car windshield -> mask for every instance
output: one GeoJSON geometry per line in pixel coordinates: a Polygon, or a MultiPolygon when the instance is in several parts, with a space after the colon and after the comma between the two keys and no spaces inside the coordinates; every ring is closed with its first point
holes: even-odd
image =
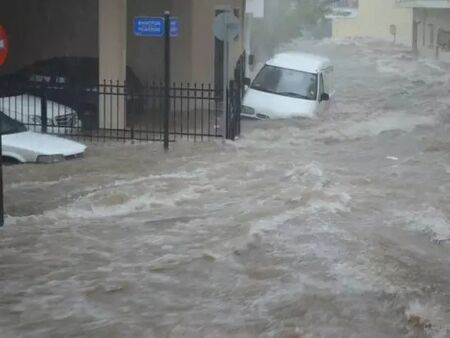
{"type": "Polygon", "coordinates": [[[21,123],[9,117],[2,112],[0,112],[0,121],[1,135],[13,134],[16,133],[24,132],[27,130],[25,126],[21,123]]]}
{"type": "Polygon", "coordinates": [[[300,98],[308,100],[317,100],[317,74],[315,74],[278,67],[267,65],[265,65],[252,84],[252,88],[258,90],[285,96],[300,98]]]}

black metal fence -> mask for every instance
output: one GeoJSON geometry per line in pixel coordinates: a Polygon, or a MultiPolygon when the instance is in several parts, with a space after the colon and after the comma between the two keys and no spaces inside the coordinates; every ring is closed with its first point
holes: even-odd
{"type": "MultiPolygon", "coordinates": [[[[163,141],[164,133],[164,84],[155,82],[146,84],[139,88],[134,88],[124,83],[106,81],[102,83],[84,88],[62,84],[21,82],[0,84],[0,112],[23,124],[30,130],[79,139],[87,139],[101,141],[112,140],[163,141]]],[[[215,89],[209,84],[172,83],[169,90],[170,103],[168,131],[172,142],[179,138],[197,140],[215,137],[222,137],[225,130],[223,123],[223,105],[222,91],[215,89]]]]}
{"type": "MultiPolygon", "coordinates": [[[[169,109],[164,109],[167,105],[167,88],[164,83],[150,83],[140,86],[117,82],[107,81],[89,86],[74,86],[58,80],[37,82],[11,81],[1,80],[0,85],[0,127],[2,134],[26,129],[39,132],[79,139],[95,141],[120,140],[165,142],[169,136],[169,142],[181,139],[200,141],[211,138],[223,137],[234,140],[240,135],[240,120],[242,101],[244,91],[245,53],[239,59],[225,101],[222,88],[215,88],[209,84],[173,83],[168,87],[169,109]]],[[[4,216],[3,203],[2,159],[0,156],[0,226],[3,225],[4,216]]]]}

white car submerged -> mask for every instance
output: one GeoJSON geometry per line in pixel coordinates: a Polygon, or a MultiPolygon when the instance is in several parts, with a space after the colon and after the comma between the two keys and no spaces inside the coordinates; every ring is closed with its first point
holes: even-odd
{"type": "MultiPolygon", "coordinates": [[[[42,132],[43,126],[41,105],[42,103],[41,98],[27,94],[5,97],[0,97],[0,110],[9,117],[22,123],[26,126],[29,131],[42,132]]],[[[72,134],[80,130],[81,126],[81,122],[78,118],[76,111],[69,107],[49,100],[47,100],[47,132],[53,134],[72,134]]]]}
{"type": "Polygon", "coordinates": [[[27,130],[25,126],[21,123],[0,112],[1,139],[2,141],[2,156],[23,163],[29,162],[46,163],[53,163],[62,161],[66,159],[70,159],[83,157],[87,147],[79,143],[54,136],[32,132],[27,130]]]}
{"type": "Polygon", "coordinates": [[[334,95],[333,78],[334,68],[329,59],[314,55],[299,53],[283,53],[277,55],[266,63],[251,84],[245,95],[243,103],[242,116],[257,119],[283,119],[297,117],[312,118],[328,108],[330,100],[334,95]]]}

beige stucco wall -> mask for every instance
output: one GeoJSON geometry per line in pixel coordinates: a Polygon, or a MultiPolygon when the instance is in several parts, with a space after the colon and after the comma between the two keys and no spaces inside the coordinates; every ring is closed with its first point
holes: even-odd
{"type": "Polygon", "coordinates": [[[128,64],[135,72],[138,77],[143,81],[163,80],[163,56],[164,41],[162,38],[146,37],[138,37],[134,35],[133,26],[135,16],[163,16],[164,11],[171,9],[170,1],[129,0],[128,1],[128,21],[126,26],[128,34],[127,53],[127,60],[128,64]]]}
{"type": "MultiPolygon", "coordinates": [[[[99,29],[99,81],[107,80],[118,81],[122,84],[126,79],[127,49],[127,33],[124,28],[127,24],[127,0],[99,0],[99,29]]],[[[114,100],[105,100],[101,94],[99,98],[100,112],[104,112],[104,114],[100,113],[100,128],[114,128],[123,129],[125,126],[125,101],[122,89],[116,88],[104,88],[103,92],[112,92],[123,95],[116,96],[114,100]],[[107,112],[113,112],[109,115],[107,112]]]]}
{"type": "MultiPolygon", "coordinates": [[[[133,68],[142,81],[162,80],[163,74],[163,39],[135,37],[133,33],[133,18],[138,15],[149,16],[160,16],[167,9],[180,20],[180,35],[172,40],[172,77],[174,81],[214,83],[214,39],[212,28],[215,10],[224,6],[229,6],[240,9],[240,15],[243,21],[244,0],[122,0],[122,12],[117,12],[115,0],[0,0],[4,5],[0,15],[0,22],[5,26],[9,36],[10,55],[5,65],[0,68],[0,73],[11,72],[39,60],[59,56],[82,56],[99,57],[100,49],[105,51],[100,58],[119,57],[121,66],[124,61],[122,50],[126,42],[125,62],[133,68]],[[99,31],[103,26],[103,37],[99,40],[99,31]],[[104,9],[102,14],[99,10],[99,1],[104,9]],[[103,23],[99,23],[99,18],[103,18],[103,23]],[[113,55],[108,56],[108,48],[113,55]],[[123,7],[124,1],[128,5],[123,7]]],[[[242,36],[232,44],[232,66],[243,50],[242,36]]],[[[116,75],[110,70],[102,69],[99,79],[122,79],[123,74],[116,75]]],[[[103,66],[110,69],[112,64],[103,66]]],[[[120,72],[124,71],[122,66],[120,72]]]]}
{"type": "Polygon", "coordinates": [[[127,5],[126,0],[99,0],[99,77],[100,81],[106,80],[123,81],[126,79],[127,49],[127,37],[126,30],[122,29],[127,26],[127,5]]]}
{"type": "MultiPolygon", "coordinates": [[[[224,6],[230,6],[234,9],[239,9],[240,17],[243,24],[244,18],[244,0],[193,0],[193,15],[192,20],[193,24],[192,41],[192,80],[199,83],[214,83],[214,63],[215,39],[212,31],[212,27],[216,9],[224,8],[224,6]]],[[[230,44],[231,53],[230,64],[230,73],[239,56],[244,50],[243,34],[241,34],[237,40],[230,44]]]]}
{"type": "MultiPolygon", "coordinates": [[[[240,15],[243,21],[244,0],[174,0],[163,2],[153,2],[146,0],[128,0],[128,63],[143,81],[163,79],[163,39],[137,37],[133,36],[132,24],[134,16],[161,16],[165,10],[170,10],[172,16],[178,17],[180,24],[179,36],[172,39],[172,80],[180,82],[214,83],[214,39],[212,28],[215,10],[228,6],[239,9],[240,15]]],[[[233,65],[243,50],[243,42],[241,38],[231,44],[232,52],[231,64],[233,65]]]]}
{"type": "Polygon", "coordinates": [[[172,79],[177,82],[187,82],[192,80],[193,69],[192,64],[192,53],[193,45],[192,47],[193,21],[193,10],[192,3],[198,0],[172,0],[172,15],[179,19],[180,27],[180,31],[177,37],[172,39],[172,79]]]}
{"type": "Polygon", "coordinates": [[[419,55],[424,57],[437,58],[441,61],[450,62],[450,51],[437,50],[437,44],[438,30],[442,29],[450,32],[450,9],[414,9],[414,20],[420,22],[418,25],[418,39],[417,44],[419,55]],[[433,29],[433,34],[431,33],[431,29],[433,29]],[[431,40],[433,35],[434,41],[431,40]]]}
{"type": "Polygon", "coordinates": [[[392,24],[396,25],[397,31],[397,36],[396,41],[407,46],[412,46],[413,13],[412,9],[402,8],[397,8],[395,0],[359,0],[359,12],[357,16],[353,18],[337,18],[333,20],[333,37],[337,38],[358,37],[370,37],[390,41],[395,41],[390,32],[390,27],[392,24]]]}

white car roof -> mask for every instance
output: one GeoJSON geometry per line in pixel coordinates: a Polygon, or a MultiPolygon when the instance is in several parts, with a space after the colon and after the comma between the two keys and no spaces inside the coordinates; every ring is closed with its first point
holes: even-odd
{"type": "Polygon", "coordinates": [[[283,53],[275,55],[273,58],[266,62],[267,65],[301,71],[312,73],[316,73],[323,69],[327,68],[332,66],[331,61],[327,58],[311,54],[303,53],[298,53],[292,52],[290,53],[283,53]]]}

